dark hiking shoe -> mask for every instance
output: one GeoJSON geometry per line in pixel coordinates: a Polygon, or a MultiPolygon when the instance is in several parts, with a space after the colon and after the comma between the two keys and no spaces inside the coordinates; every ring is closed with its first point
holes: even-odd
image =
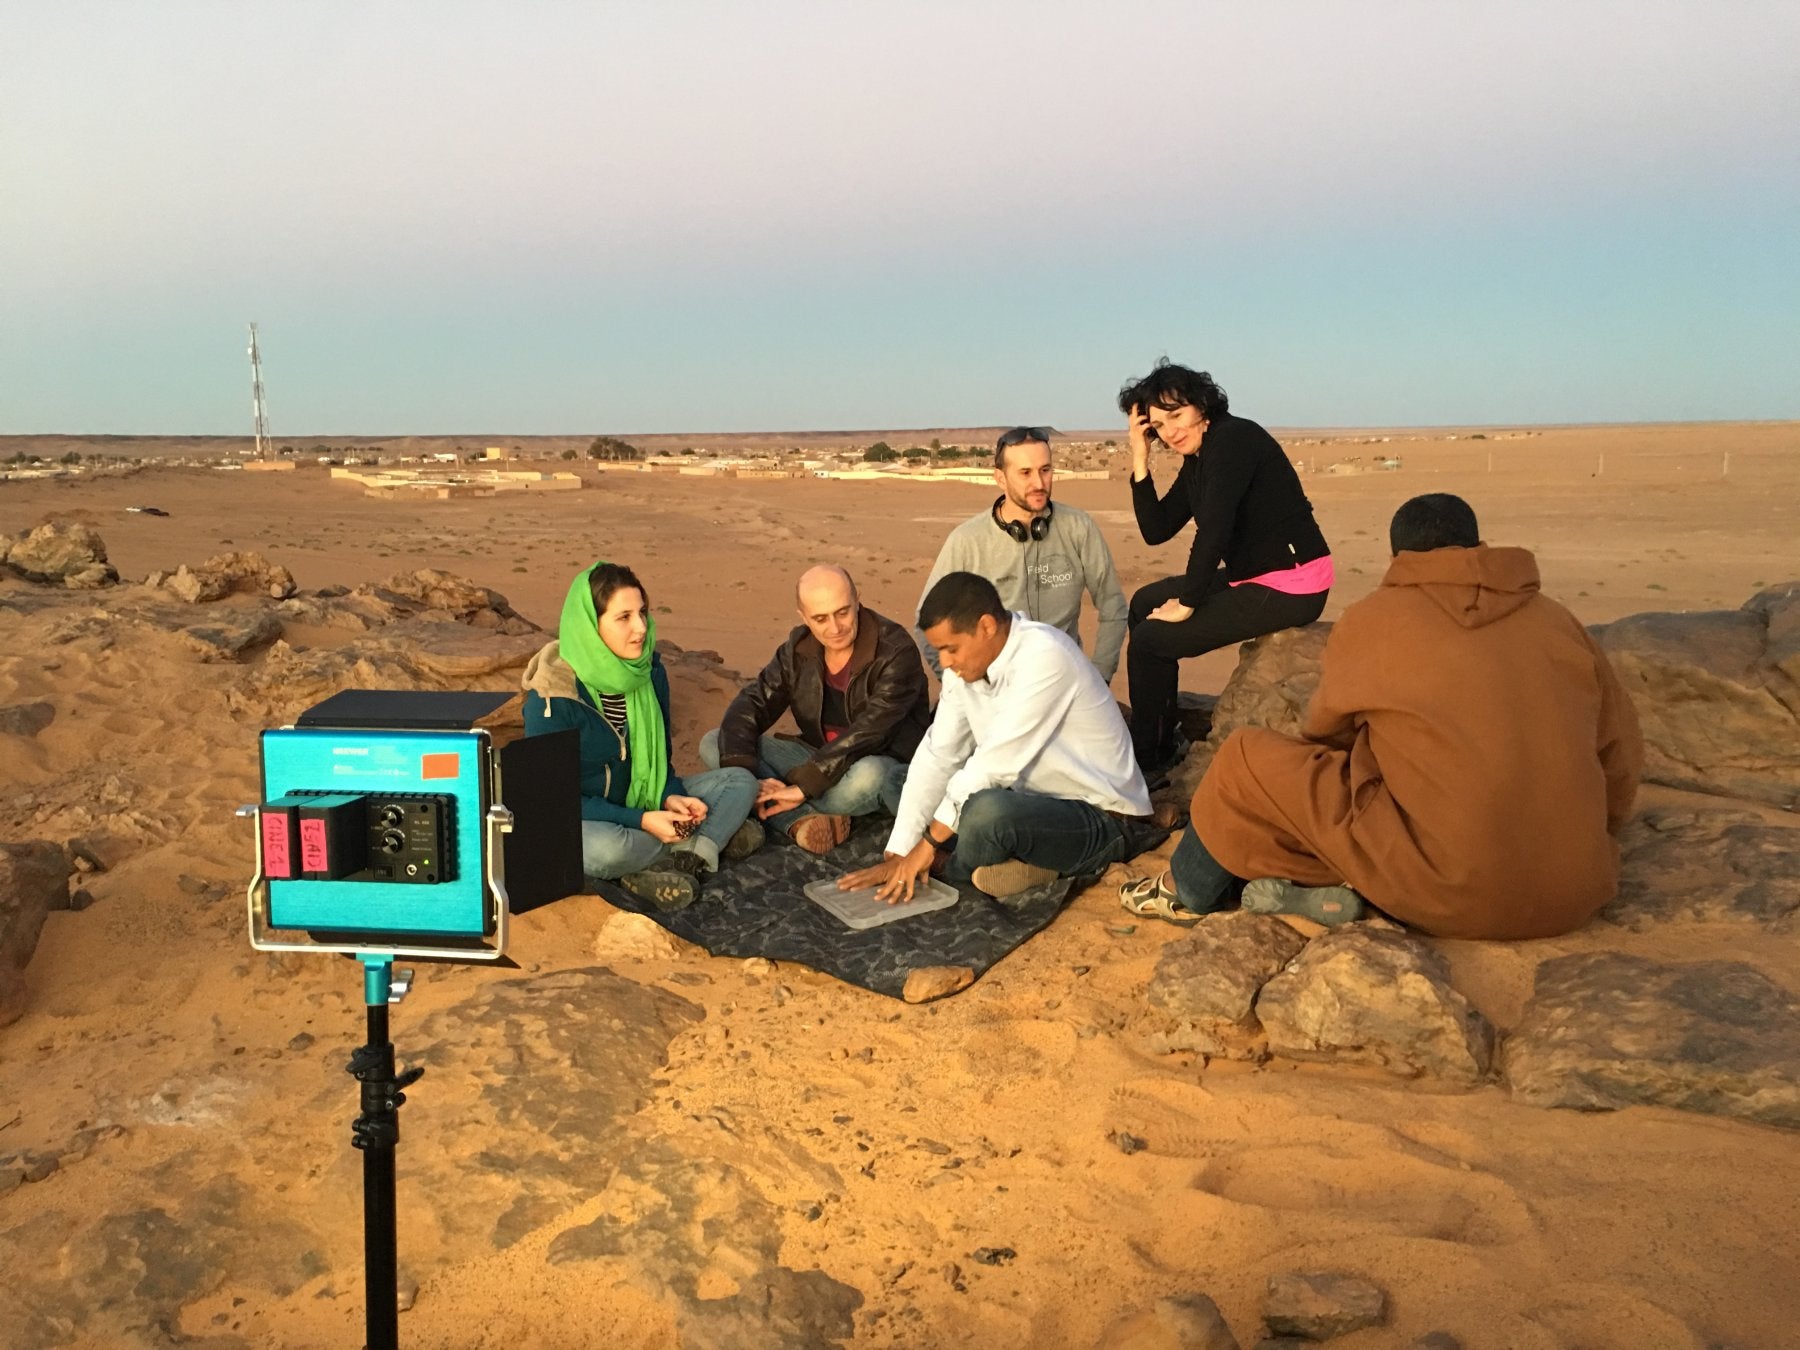
{"type": "Polygon", "coordinates": [[[1365,907],[1362,897],[1349,886],[1302,887],[1284,879],[1258,878],[1245,883],[1241,903],[1244,910],[1257,913],[1298,915],[1331,928],[1362,918],[1365,907]]]}
{"type": "Polygon", "coordinates": [[[721,859],[732,861],[741,860],[750,856],[763,846],[767,834],[761,822],[752,818],[744,820],[720,852],[721,859]]]}
{"type": "Polygon", "coordinates": [[[704,863],[695,853],[684,851],[669,853],[646,868],[619,878],[618,885],[663,912],[674,912],[686,908],[699,896],[704,863]]]}

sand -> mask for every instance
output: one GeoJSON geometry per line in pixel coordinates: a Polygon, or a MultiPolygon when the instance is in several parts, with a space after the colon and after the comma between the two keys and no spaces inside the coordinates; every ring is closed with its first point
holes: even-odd
{"type": "MultiPolygon", "coordinates": [[[[850,1319],[859,1346],[1091,1346],[1114,1320],[1170,1293],[1205,1290],[1251,1346],[1268,1275],[1295,1268],[1357,1269],[1389,1290],[1393,1323],[1338,1342],[1353,1350],[1447,1329],[1471,1347],[1765,1347],[1793,1341],[1800,1238],[1800,1138],[1779,1131],[1649,1108],[1591,1116],[1520,1107],[1495,1086],[1461,1093],[1343,1069],[1229,1065],[1145,1054],[1133,1034],[1159,949],[1180,930],[1127,919],[1101,885],[964,995],[911,1008],[789,965],[771,969],[679,948],[594,897],[571,898],[517,923],[513,973],[433,966],[394,1016],[401,1058],[431,1048],[431,1074],[410,1094],[401,1153],[402,1260],[422,1285],[401,1330],[412,1346],[798,1344],[742,1311],[786,1308],[767,1270],[819,1271],[862,1296],[850,1319]],[[586,1179],[497,1251],[488,1239],[507,1136],[495,1103],[524,1088],[482,1040],[457,1041],[458,1011],[506,981],[601,967],[660,1021],[593,1137],[586,1179]],[[660,1243],[565,1260],[573,1239],[602,1219],[660,1243]],[[1129,1155],[1108,1138],[1122,1130],[1149,1142],[1129,1155]],[[973,1252],[1014,1249],[991,1266],[973,1252]]],[[[58,720],[0,766],[0,839],[63,838],[121,819],[150,843],[91,880],[93,908],[51,916],[30,971],[31,1011],[0,1033],[0,1152],[53,1148],[87,1121],[129,1127],[46,1181],[0,1196],[0,1262],[14,1291],[61,1281],[144,1294],[128,1277],[84,1268],[83,1216],[163,1211],[194,1233],[264,1215],[273,1253],[291,1224],[317,1258],[278,1294],[249,1250],[198,1254],[217,1269],[165,1330],[280,1348],[360,1343],[360,1210],[346,1127],[356,1096],[340,1065],[361,1035],[358,980],[341,960],[252,954],[239,903],[251,842],[230,809],[256,796],[255,719],[233,695],[242,668],[197,665],[167,636],[119,629],[106,644],[64,623],[64,642],[9,607],[27,588],[0,588],[0,703],[53,700],[58,720]]],[[[371,500],[309,468],[276,476],[151,467],[127,477],[0,484],[0,532],[56,517],[94,523],[127,580],[229,549],[258,549],[309,589],[441,566],[497,589],[537,623],[553,624],[569,574],[600,555],[631,563],[646,580],[664,637],[746,673],[762,665],[790,621],[792,579],[812,561],[843,561],[882,613],[907,615],[944,531],[989,500],[984,489],[932,483],[746,482],[594,472],[580,494],[417,503],[371,500]]],[[[1642,610],[1732,608],[1756,588],[1800,576],[1800,426],[1749,424],[1547,430],[1530,436],[1294,446],[1319,460],[1400,453],[1399,470],[1309,474],[1306,483],[1341,569],[1327,619],[1377,584],[1392,506],[1417,491],[1458,491],[1477,507],[1487,538],[1535,549],[1549,590],[1591,623],[1642,610]]],[[[1504,950],[1448,943],[1460,986],[1503,1030],[1517,1019],[1536,960],[1604,943],[1588,933],[1504,950]]],[[[1059,488],[1106,526],[1127,590],[1179,566],[1185,542],[1151,550],[1135,539],[1122,481],[1059,488]]],[[[1799,989],[1800,961],[1754,934],[1718,927],[1633,939],[1658,955],[1750,956],[1799,989]]],[[[691,676],[677,687],[678,768],[731,696],[730,678],[691,676]]],[[[55,1344],[166,1344],[154,1326],[127,1332],[102,1300],[84,1306],[55,1344]]],[[[1228,652],[1185,666],[1186,687],[1216,691],[1232,668],[1228,652]]]]}

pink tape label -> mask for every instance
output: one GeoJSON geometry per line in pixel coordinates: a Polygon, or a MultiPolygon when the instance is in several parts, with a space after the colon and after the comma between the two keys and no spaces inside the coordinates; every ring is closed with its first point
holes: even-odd
{"type": "Polygon", "coordinates": [[[265,811],[261,817],[264,874],[271,878],[289,878],[293,876],[292,861],[290,853],[290,816],[284,811],[265,811]]]}
{"type": "Polygon", "coordinates": [[[301,860],[305,872],[327,872],[330,866],[325,821],[318,818],[302,818],[299,823],[301,860]]]}

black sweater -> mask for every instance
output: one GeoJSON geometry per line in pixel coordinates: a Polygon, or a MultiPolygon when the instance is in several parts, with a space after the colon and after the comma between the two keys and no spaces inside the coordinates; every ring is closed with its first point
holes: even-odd
{"type": "Polygon", "coordinates": [[[1141,535],[1150,546],[1168,541],[1191,519],[1197,525],[1186,570],[1189,581],[1181,600],[1192,607],[1214,584],[1214,574],[1223,563],[1227,581],[1240,581],[1312,561],[1330,553],[1293,466],[1276,440],[1257,423],[1227,414],[1210,421],[1199,450],[1184,459],[1169,492],[1159,499],[1151,476],[1132,482],[1133,504],[1141,535]]]}

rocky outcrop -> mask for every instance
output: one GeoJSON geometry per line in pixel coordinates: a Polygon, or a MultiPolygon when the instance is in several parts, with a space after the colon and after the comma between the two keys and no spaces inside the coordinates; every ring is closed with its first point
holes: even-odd
{"type": "Polygon", "coordinates": [[[1298,1059],[1374,1065],[1398,1073],[1472,1082],[1485,1078],[1491,1068],[1495,1037],[1493,1026],[1450,984],[1448,964],[1439,952],[1414,935],[1352,923],[1313,940],[1289,966],[1265,985],[1255,1005],[1272,1053],[1298,1059]]]}
{"type": "Polygon", "coordinates": [[[540,634],[508,636],[451,625],[410,624],[395,625],[334,648],[301,651],[279,640],[247,674],[242,686],[226,695],[232,708],[257,717],[290,717],[344,688],[429,689],[517,688],[519,671],[543,642],[540,634]]]}
{"type": "Polygon", "coordinates": [[[1593,630],[1631,696],[1645,733],[1647,781],[1790,807],[1800,805],[1800,581],[1759,592],[1737,611],[1637,614],[1593,630]]]}
{"type": "Polygon", "coordinates": [[[539,627],[515,612],[504,595],[453,573],[437,569],[420,569],[352,590],[337,586],[287,600],[277,608],[283,618],[295,623],[351,631],[368,631],[411,618],[434,623],[456,623],[509,636],[540,633],[539,627]]]}
{"type": "Polygon", "coordinates": [[[180,630],[180,635],[191,649],[205,662],[241,660],[248,652],[267,645],[282,636],[283,630],[280,621],[265,609],[248,613],[239,619],[224,619],[211,623],[188,626],[180,630]]]}
{"type": "Polygon", "coordinates": [[[99,533],[89,526],[78,522],[51,522],[37,527],[22,538],[0,535],[0,561],[24,579],[38,583],[60,585],[73,589],[94,589],[114,584],[118,581],[118,573],[107,560],[106,547],[99,533]]]}
{"type": "Polygon", "coordinates": [[[1254,1058],[1262,1048],[1262,1028],[1253,1007],[1263,985],[1302,950],[1306,940],[1280,918],[1236,910],[1204,916],[1188,934],[1164,946],[1148,989],[1148,1002],[1161,1013],[1146,1038],[1147,1047],[1158,1052],[1179,1051],[1235,1058],[1254,1058]]]}
{"type": "Polygon", "coordinates": [[[1800,999],[1759,971],[1740,962],[1665,963],[1620,953],[1605,952],[1560,957],[1539,965],[1532,1001],[1504,1050],[1504,1079],[1515,1098],[1537,1106],[1606,1110],[1637,1104],[1658,1105],[1800,1129],[1800,999]]]}
{"type": "Polygon", "coordinates": [[[17,1020],[25,1010],[26,1000],[23,973],[36,947],[48,912],[67,908],[71,864],[63,849],[52,843],[35,841],[18,844],[0,844],[0,1027],[17,1020]]]}
{"type": "Polygon", "coordinates": [[[297,588],[293,577],[286,567],[271,563],[258,553],[250,551],[220,553],[191,569],[185,564],[161,581],[161,587],[188,603],[212,602],[233,594],[246,594],[282,599],[293,595],[297,588]]]}
{"type": "Polygon", "coordinates": [[[509,634],[542,631],[514,611],[503,594],[447,571],[427,568],[394,575],[372,587],[360,588],[357,594],[366,595],[391,605],[400,613],[435,612],[479,628],[489,628],[509,634]]]}
{"type": "Polygon", "coordinates": [[[1621,836],[1622,866],[1619,893],[1600,915],[1604,920],[1635,930],[1670,921],[1750,923],[1777,933],[1791,933],[1800,927],[1800,828],[1768,822],[1750,811],[1667,809],[1646,809],[1630,822],[1621,836]]]}

